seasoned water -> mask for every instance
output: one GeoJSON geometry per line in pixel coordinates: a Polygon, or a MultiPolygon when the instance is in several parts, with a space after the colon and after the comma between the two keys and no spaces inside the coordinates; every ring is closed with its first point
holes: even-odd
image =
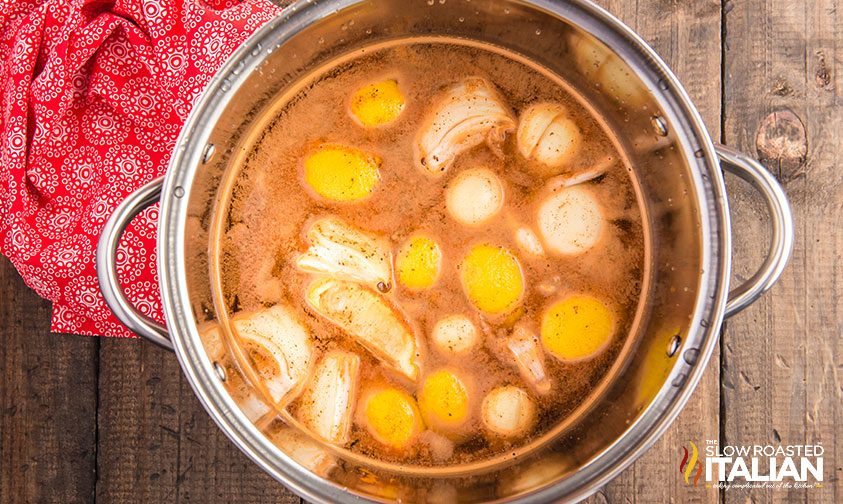
{"type": "MultiPolygon", "coordinates": [[[[607,131],[560,79],[501,51],[447,40],[408,41],[361,51],[328,69],[307,78],[277,103],[272,121],[248,149],[227,216],[222,256],[223,296],[232,313],[245,313],[280,303],[290,306],[315,339],[317,355],[339,347],[361,357],[360,384],[390,384],[417,398],[419,385],[429,373],[442,368],[456,369],[470,377],[469,406],[472,412],[459,435],[426,432],[401,451],[381,445],[359,421],[354,423],[349,441],[343,448],[384,461],[445,465],[475,461],[513,450],[553,428],[584,402],[614,363],[628,335],[640,295],[644,255],[642,223],[629,172],[607,131]],[[297,268],[295,259],[309,247],[305,233],[316,218],[336,217],[391,244],[393,256],[409,236],[421,232],[436,239],[442,253],[441,273],[432,288],[413,292],[395,281],[383,296],[402,313],[418,340],[420,378],[414,383],[395,373],[339,328],[310,309],[303,296],[314,276],[297,268]],[[493,84],[516,116],[533,102],[552,102],[564,105],[581,132],[582,144],[574,159],[560,170],[537,169],[517,151],[515,132],[508,135],[499,154],[481,144],[462,154],[442,176],[431,176],[414,163],[413,145],[419,128],[444,88],[467,77],[481,77],[493,84]],[[503,342],[516,324],[540,335],[542,315],[556,299],[581,292],[596,297],[614,309],[615,325],[609,345],[594,357],[579,361],[562,361],[545,353],[545,365],[552,384],[549,394],[537,394],[512,364],[503,342]],[[535,226],[537,207],[548,194],[547,183],[552,176],[583,171],[598,165],[606,167],[606,174],[584,184],[599,200],[606,225],[602,240],[585,254],[572,256],[526,254],[515,240],[514,231],[519,226],[535,226]],[[478,242],[505,247],[518,259],[526,287],[519,308],[505,317],[489,317],[469,302],[460,282],[459,261],[478,242]],[[375,154],[381,159],[380,180],[369,198],[353,203],[331,202],[315,196],[304,181],[303,161],[319,144],[344,144],[375,154]],[[482,165],[497,174],[505,189],[504,209],[486,223],[472,228],[456,222],[446,207],[445,190],[458,173],[482,165]],[[494,387],[513,384],[527,391],[537,407],[537,419],[527,435],[502,440],[483,427],[479,412],[482,399],[494,387]],[[349,114],[349,99],[354,90],[385,79],[396,79],[405,99],[405,106],[396,122],[376,128],[362,128],[349,114]],[[469,315],[483,335],[479,347],[457,358],[432,348],[429,337],[437,321],[455,313],[469,315]]],[[[299,406],[295,400],[285,408],[295,418],[299,406]]],[[[271,358],[253,362],[257,367],[271,365],[271,358]]]]}

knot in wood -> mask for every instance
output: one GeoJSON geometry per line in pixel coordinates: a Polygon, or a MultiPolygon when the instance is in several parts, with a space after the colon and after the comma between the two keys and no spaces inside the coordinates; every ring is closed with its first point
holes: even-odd
{"type": "Polygon", "coordinates": [[[787,109],[773,111],[761,123],[756,136],[756,146],[759,159],[771,172],[778,174],[780,180],[786,181],[794,178],[799,175],[806,160],[807,152],[807,137],[804,123],[795,113],[787,109]]]}

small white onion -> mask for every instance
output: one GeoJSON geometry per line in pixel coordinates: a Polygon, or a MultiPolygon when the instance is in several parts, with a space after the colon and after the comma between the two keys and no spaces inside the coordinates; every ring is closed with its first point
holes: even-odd
{"type": "Polygon", "coordinates": [[[525,391],[518,387],[509,385],[495,388],[487,394],[482,403],[482,417],[485,427],[492,432],[504,437],[513,437],[522,435],[527,433],[534,423],[536,418],[536,407],[533,401],[525,391]]]}
{"type": "Polygon", "coordinates": [[[584,253],[598,243],[603,232],[604,222],[601,207],[591,191],[582,187],[575,186],[563,189],[549,197],[540,205],[537,218],[539,230],[547,248],[556,253],[566,255],[578,255],[584,253]]]}
{"type": "Polygon", "coordinates": [[[479,342],[479,331],[470,318],[464,315],[459,314],[455,314],[442,319],[436,323],[432,333],[432,340],[435,346],[444,354],[461,354],[476,347],[479,342]]]}
{"type": "Polygon", "coordinates": [[[551,103],[539,103],[528,107],[521,115],[517,132],[517,142],[519,151],[525,158],[539,162],[551,168],[559,168],[566,164],[577,151],[581,142],[581,135],[580,130],[576,123],[568,117],[568,113],[565,107],[559,104],[551,103]]]}
{"type": "Polygon", "coordinates": [[[446,205],[453,218],[464,225],[475,226],[483,223],[496,215],[501,210],[504,200],[504,190],[502,182],[491,170],[484,168],[476,168],[460,172],[448,188],[446,195],[446,205]]]}

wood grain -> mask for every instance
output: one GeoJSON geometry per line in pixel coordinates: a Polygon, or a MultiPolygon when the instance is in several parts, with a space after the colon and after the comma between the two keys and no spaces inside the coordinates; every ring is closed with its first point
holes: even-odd
{"type": "MultiPolygon", "coordinates": [[[[840,137],[843,126],[841,101],[843,62],[843,17],[837,1],[825,0],[796,4],[783,0],[749,0],[729,3],[726,21],[724,138],[727,143],[762,157],[769,170],[782,182],[791,200],[796,226],[796,241],[792,263],[772,292],[740,315],[730,320],[724,335],[723,402],[724,443],[732,444],[823,444],[825,451],[825,485],[807,490],[731,490],[724,492],[726,502],[842,502],[843,494],[841,483],[843,399],[843,340],[840,333],[843,326],[843,154],[840,137]]],[[[748,277],[761,261],[769,235],[764,210],[757,195],[743,185],[729,179],[734,231],[734,276],[738,281],[748,277]]]]}
{"type": "Polygon", "coordinates": [[[139,503],[190,502],[209,503],[300,503],[299,498],[264,473],[235,448],[204,411],[183,376],[174,354],[138,340],[103,339],[101,347],[99,437],[97,501],[113,503],[139,503]]]}
{"type": "MultiPolygon", "coordinates": [[[[843,147],[839,136],[843,128],[843,48],[843,15],[836,0],[794,3],[783,0],[697,0],[688,3],[671,0],[603,0],[599,2],[646,38],[675,70],[699,108],[714,138],[760,156],[784,185],[791,199],[797,224],[795,256],[779,285],[760,301],[728,322],[722,340],[722,371],[715,356],[693,398],[668,433],[644,457],[596,495],[589,502],[786,502],[843,502],[843,437],[839,426],[843,421],[843,227],[843,147]],[[720,437],[721,444],[822,443],[826,450],[824,486],[810,490],[728,491],[684,487],[676,468],[681,443],[720,437]],[[721,45],[725,92],[721,98],[721,45]]],[[[0,502],[300,502],[237,451],[209,419],[185,382],[174,356],[137,340],[106,340],[49,334],[49,304],[29,291],[5,259],[0,260],[0,366],[0,502]]],[[[763,205],[756,194],[732,178],[728,180],[733,214],[735,281],[747,278],[761,261],[769,235],[763,205]]]]}
{"type": "Polygon", "coordinates": [[[3,333],[0,348],[0,502],[43,503],[85,502],[93,500],[95,480],[96,444],[96,380],[98,339],[49,334],[50,304],[28,289],[6,258],[0,257],[0,327],[3,333]]]}
{"type": "MultiPolygon", "coordinates": [[[[650,43],[677,75],[698,108],[713,138],[720,138],[720,104],[721,7],[717,0],[701,0],[690,2],[659,1],[653,0],[634,2],[614,0],[599,3],[623,21],[650,43]]],[[[717,490],[698,487],[686,486],[677,469],[681,456],[681,445],[687,445],[689,440],[699,443],[719,437],[719,352],[716,351],[696,391],[671,428],[646,454],[620,476],[591,498],[589,502],[715,502],[719,499],[717,490]]]]}

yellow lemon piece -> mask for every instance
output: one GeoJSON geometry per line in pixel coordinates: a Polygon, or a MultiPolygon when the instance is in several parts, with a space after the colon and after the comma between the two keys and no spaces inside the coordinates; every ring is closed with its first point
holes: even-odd
{"type": "Polygon", "coordinates": [[[365,198],[371,194],[380,179],[380,167],[383,161],[376,156],[352,147],[336,145],[323,145],[304,160],[305,181],[317,194],[330,200],[342,202],[356,201],[365,198]]]}
{"type": "Polygon", "coordinates": [[[575,361],[593,357],[607,345],[614,332],[614,315],[604,303],[593,297],[586,295],[573,295],[555,303],[544,313],[541,326],[541,339],[546,350],[557,358],[564,361],[575,361]]]}
{"type": "Polygon", "coordinates": [[[404,98],[395,79],[389,79],[365,86],[356,91],[351,100],[351,113],[364,127],[371,127],[380,126],[394,121],[403,111],[405,104],[404,98]]]}
{"type": "Polygon", "coordinates": [[[431,287],[437,279],[441,268],[442,254],[440,247],[433,239],[419,234],[410,238],[400,249],[397,259],[398,280],[406,287],[412,290],[421,290],[431,287]]]}
{"type": "Polygon", "coordinates": [[[377,441],[395,448],[403,448],[410,444],[413,440],[424,428],[418,408],[414,399],[408,394],[398,389],[390,387],[375,391],[364,397],[363,413],[366,428],[377,441]]]}
{"type": "Polygon", "coordinates": [[[454,372],[446,369],[441,369],[428,376],[423,383],[419,393],[419,406],[423,417],[428,426],[446,429],[452,429],[460,426],[466,421],[469,411],[468,403],[469,399],[467,385],[454,372]]]}
{"type": "Polygon", "coordinates": [[[505,248],[488,245],[476,245],[460,263],[460,276],[463,288],[470,301],[481,311],[492,314],[501,314],[509,312],[518,305],[522,298],[524,290],[524,280],[520,264],[514,255],[505,248]]]}

